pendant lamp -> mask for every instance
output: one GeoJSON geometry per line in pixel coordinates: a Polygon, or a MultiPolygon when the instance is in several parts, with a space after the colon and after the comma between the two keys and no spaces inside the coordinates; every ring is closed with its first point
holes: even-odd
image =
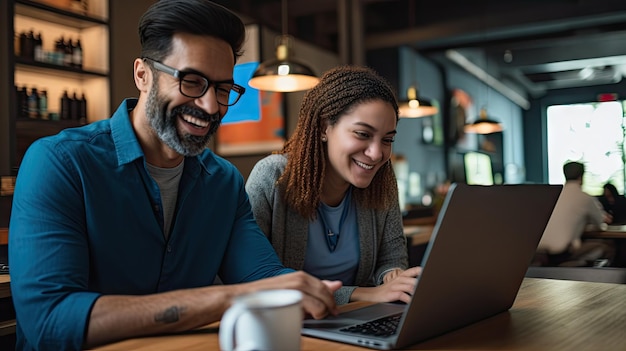
{"type": "Polygon", "coordinates": [[[282,0],[282,29],[283,33],[280,37],[276,50],[276,59],[261,63],[247,84],[253,88],[266,91],[287,92],[291,92],[310,89],[318,83],[319,79],[309,67],[290,57],[290,53],[292,38],[286,33],[288,25],[287,22],[287,0],[282,0]]]}
{"type": "Polygon", "coordinates": [[[478,119],[472,123],[465,125],[464,130],[465,134],[466,133],[489,134],[497,132],[501,132],[503,129],[502,124],[494,120],[488,118],[486,108],[481,108],[478,119]]]}
{"type": "Polygon", "coordinates": [[[438,113],[438,108],[434,106],[428,101],[418,97],[417,90],[416,86],[410,86],[407,91],[407,95],[408,101],[403,102],[399,106],[399,118],[415,118],[429,116],[434,115],[438,113]]]}

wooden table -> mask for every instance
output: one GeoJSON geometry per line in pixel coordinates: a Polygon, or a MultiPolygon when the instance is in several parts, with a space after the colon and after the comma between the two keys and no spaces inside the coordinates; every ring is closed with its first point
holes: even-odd
{"type": "Polygon", "coordinates": [[[613,261],[612,266],[619,267],[626,267],[626,225],[610,225],[604,230],[591,230],[583,232],[583,239],[609,239],[614,241],[616,250],[614,263],[613,261]]]}
{"type": "MultiPolygon", "coordinates": [[[[626,323],[626,284],[613,284],[545,279],[525,278],[512,310],[407,348],[409,350],[520,350],[528,351],[555,350],[626,350],[626,338],[623,334],[626,323]]],[[[219,350],[217,323],[192,333],[131,339],[94,349],[99,351],[126,350],[154,350],[171,351],[219,350]]],[[[302,351],[324,350],[345,351],[369,350],[364,348],[307,337],[302,337],[302,351]]],[[[341,308],[345,309],[357,307],[361,305],[349,304],[341,308]]]]}

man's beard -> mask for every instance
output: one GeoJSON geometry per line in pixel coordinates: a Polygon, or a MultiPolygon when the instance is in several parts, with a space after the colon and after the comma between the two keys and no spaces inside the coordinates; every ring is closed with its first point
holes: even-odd
{"type": "Polygon", "coordinates": [[[214,114],[209,114],[198,108],[191,107],[186,105],[180,105],[167,112],[167,103],[164,98],[160,97],[158,93],[158,85],[155,81],[149,93],[146,105],[146,115],[148,120],[154,131],[160,139],[164,143],[178,153],[184,156],[196,156],[205,150],[211,138],[216,132],[221,122],[219,112],[214,114]],[[183,114],[197,118],[206,121],[210,122],[210,128],[206,135],[200,136],[179,133],[176,126],[178,117],[183,114]]]}

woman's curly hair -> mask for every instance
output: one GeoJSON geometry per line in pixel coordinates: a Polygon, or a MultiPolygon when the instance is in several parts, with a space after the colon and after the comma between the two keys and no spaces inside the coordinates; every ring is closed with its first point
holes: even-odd
{"type": "MultiPolygon", "coordinates": [[[[316,86],[306,93],[301,106],[297,125],[293,134],[278,153],[289,154],[285,170],[277,182],[285,202],[293,209],[305,218],[313,219],[320,201],[325,172],[326,162],[325,143],[322,142],[322,134],[327,126],[336,124],[340,118],[362,103],[379,100],[391,104],[398,120],[398,104],[390,83],[370,68],[352,65],[342,65],[327,71],[316,86]]],[[[355,188],[352,193],[360,204],[368,208],[380,209],[390,207],[397,198],[397,185],[390,160],[378,170],[369,187],[362,189],[355,188]]]]}

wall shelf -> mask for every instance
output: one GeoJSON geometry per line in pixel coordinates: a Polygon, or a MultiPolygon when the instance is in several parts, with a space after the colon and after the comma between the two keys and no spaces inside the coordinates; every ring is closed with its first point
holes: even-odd
{"type": "Polygon", "coordinates": [[[81,79],[97,77],[106,77],[108,76],[106,72],[100,72],[92,70],[84,70],[72,67],[63,66],[44,62],[32,61],[19,57],[15,57],[16,69],[44,75],[51,74],[74,79],[81,79]]]}
{"type": "Polygon", "coordinates": [[[24,16],[44,21],[61,25],[73,27],[79,29],[84,29],[99,25],[108,25],[108,21],[106,19],[83,15],[67,10],[60,9],[56,7],[33,1],[21,0],[16,0],[15,14],[24,16]]]}
{"type": "Polygon", "coordinates": [[[8,51],[9,74],[13,79],[7,79],[9,92],[13,98],[9,99],[8,115],[0,118],[8,118],[10,131],[10,169],[17,169],[25,152],[32,142],[42,137],[55,134],[66,128],[81,126],[85,121],[71,120],[45,120],[25,118],[16,98],[16,90],[26,89],[29,94],[35,89],[39,92],[45,90],[47,94],[47,113],[61,115],[61,99],[66,91],[69,97],[81,98],[84,96],[87,102],[87,123],[110,117],[110,47],[109,0],[88,0],[88,7],[85,13],[74,12],[69,0],[9,0],[8,11],[9,19],[3,27],[7,38],[12,38],[13,42],[8,51]],[[66,66],[61,63],[64,59],[57,56],[57,43],[61,40],[75,43],[80,40],[82,50],[81,61],[74,66],[66,66]],[[23,52],[21,47],[22,35],[30,33],[41,39],[43,55],[36,58],[30,50],[23,52]]]}

